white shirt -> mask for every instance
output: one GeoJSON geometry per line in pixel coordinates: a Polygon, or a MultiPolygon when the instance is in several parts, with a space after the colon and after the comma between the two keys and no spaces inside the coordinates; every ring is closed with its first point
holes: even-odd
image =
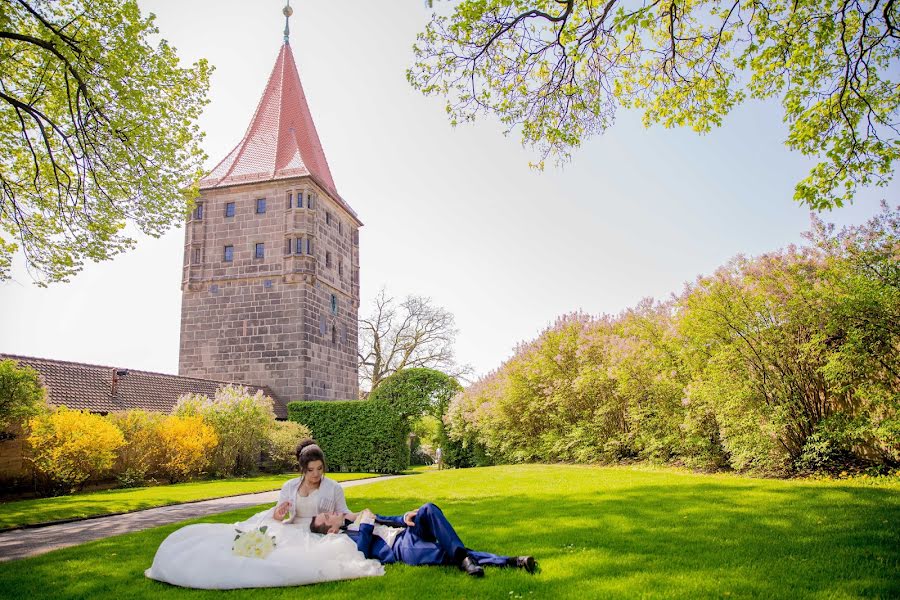
{"type": "Polygon", "coordinates": [[[389,547],[392,547],[397,537],[405,528],[392,527],[380,524],[375,524],[373,517],[366,518],[358,518],[357,521],[347,527],[348,530],[355,531],[359,530],[360,525],[365,524],[369,524],[374,525],[373,533],[384,540],[389,547]]]}

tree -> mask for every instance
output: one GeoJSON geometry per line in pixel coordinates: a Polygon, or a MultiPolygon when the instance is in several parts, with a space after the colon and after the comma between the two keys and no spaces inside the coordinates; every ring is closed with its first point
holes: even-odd
{"type": "Polygon", "coordinates": [[[541,168],[548,157],[564,160],[588,138],[611,127],[617,108],[641,109],[645,125],[688,126],[702,134],[721,124],[730,110],[748,98],[780,98],[789,129],[786,146],[819,160],[795,188],[794,199],[818,210],[850,203],[860,185],[886,185],[893,176],[892,165],[900,155],[900,87],[896,78],[900,61],[900,4],[892,0],[665,0],[463,0],[448,17],[435,15],[414,46],[416,61],[407,74],[411,85],[425,94],[447,97],[447,111],[453,124],[472,120],[481,113],[494,113],[509,130],[520,127],[523,143],[539,150],[541,168]]]}
{"type": "Polygon", "coordinates": [[[359,319],[359,341],[358,360],[361,380],[369,386],[369,391],[374,391],[385,378],[403,369],[418,367],[434,369],[447,373],[452,377],[458,377],[470,371],[468,366],[457,365],[454,357],[453,346],[457,332],[452,314],[443,308],[432,306],[430,298],[410,295],[399,303],[383,289],[373,301],[373,310],[370,316],[359,319]]]}
{"type": "Polygon", "coordinates": [[[196,123],[206,99],[211,69],[203,59],[188,68],[181,68],[175,50],[164,40],[150,42],[158,34],[153,15],[142,17],[135,0],[4,0],[0,9],[0,280],[9,279],[12,257],[21,249],[30,273],[39,285],[66,280],[82,268],[84,260],[105,261],[133,247],[136,241],[123,230],[128,226],[155,237],[182,221],[194,196],[205,156],[198,143],[202,138],[196,123]]]}
{"type": "Polygon", "coordinates": [[[19,366],[14,360],[1,360],[0,365],[0,433],[12,426],[40,413],[45,405],[45,391],[41,383],[39,373],[32,368],[25,366],[19,366]]]}
{"type": "Polygon", "coordinates": [[[383,400],[405,418],[414,418],[426,415],[442,419],[453,396],[463,389],[456,379],[441,372],[430,368],[408,368],[397,372],[382,380],[380,385],[370,393],[369,400],[383,400]]]}

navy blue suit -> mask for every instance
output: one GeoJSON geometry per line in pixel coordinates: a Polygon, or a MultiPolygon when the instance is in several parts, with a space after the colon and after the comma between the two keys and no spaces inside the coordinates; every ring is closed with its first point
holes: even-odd
{"type": "Polygon", "coordinates": [[[403,520],[403,516],[376,516],[377,520],[384,525],[405,528],[395,539],[393,547],[389,547],[381,537],[374,535],[374,526],[370,524],[362,524],[358,531],[345,531],[355,541],[359,550],[368,558],[374,558],[385,564],[400,562],[410,565],[458,565],[467,555],[480,565],[504,566],[509,564],[509,557],[482,552],[477,552],[466,548],[440,508],[431,503],[424,505],[418,510],[412,527],[408,527],[403,520]]]}

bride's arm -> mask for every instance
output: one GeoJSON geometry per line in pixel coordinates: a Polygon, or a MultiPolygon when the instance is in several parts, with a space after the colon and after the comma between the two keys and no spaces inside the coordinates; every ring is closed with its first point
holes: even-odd
{"type": "Polygon", "coordinates": [[[338,483],[331,480],[334,484],[334,508],[335,512],[343,513],[346,519],[356,520],[358,513],[351,512],[347,505],[344,492],[342,486],[338,483]]]}
{"type": "Polygon", "coordinates": [[[278,501],[272,511],[272,517],[276,520],[282,520],[289,514],[292,503],[290,489],[292,480],[288,480],[281,488],[278,501]]]}

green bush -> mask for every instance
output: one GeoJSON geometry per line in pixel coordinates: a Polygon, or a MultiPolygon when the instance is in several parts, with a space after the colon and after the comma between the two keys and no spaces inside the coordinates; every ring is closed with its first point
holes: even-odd
{"type": "Polygon", "coordinates": [[[399,371],[381,382],[368,396],[369,401],[383,401],[393,407],[394,411],[405,417],[414,418],[427,413],[439,419],[445,414],[450,401],[462,388],[456,379],[436,370],[427,368],[411,368],[399,371]]]}
{"type": "Polygon", "coordinates": [[[294,402],[288,404],[290,421],[306,424],[325,453],[328,468],[333,471],[347,471],[389,473],[398,473],[409,467],[408,437],[410,430],[409,420],[383,401],[373,400],[354,400],[350,401],[316,401],[294,402]]]}
{"type": "Polygon", "coordinates": [[[279,473],[298,470],[298,466],[295,452],[297,444],[304,438],[311,437],[311,433],[308,427],[302,424],[291,421],[277,421],[268,429],[264,454],[266,470],[279,473]]]}
{"type": "Polygon", "coordinates": [[[27,366],[19,366],[15,360],[1,360],[0,365],[0,432],[25,420],[40,413],[44,407],[45,397],[45,391],[41,384],[39,375],[37,371],[27,366]]]}

